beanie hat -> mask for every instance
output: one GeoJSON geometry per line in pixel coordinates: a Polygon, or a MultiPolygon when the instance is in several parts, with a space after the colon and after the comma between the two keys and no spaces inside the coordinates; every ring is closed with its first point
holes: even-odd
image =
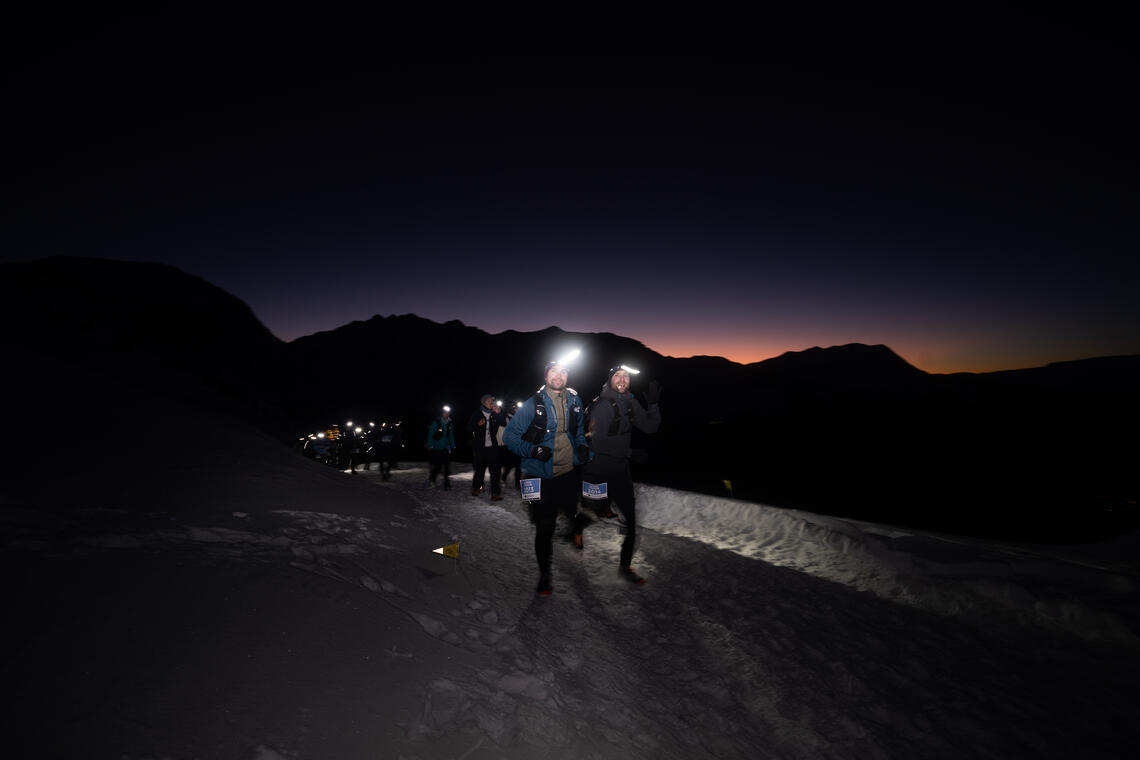
{"type": "Polygon", "coordinates": [[[606,383],[609,384],[612,380],[613,376],[619,371],[624,371],[632,377],[634,375],[640,374],[641,371],[625,365],[618,365],[609,369],[606,383]]]}
{"type": "Polygon", "coordinates": [[[484,394],[480,400],[480,405],[484,405],[488,400],[493,400],[494,396],[490,394],[484,394]]]}
{"type": "Polygon", "coordinates": [[[561,366],[565,367],[581,354],[580,349],[575,349],[565,356],[558,359],[549,361],[544,364],[543,375],[544,378],[551,368],[557,366],[561,366]]]}

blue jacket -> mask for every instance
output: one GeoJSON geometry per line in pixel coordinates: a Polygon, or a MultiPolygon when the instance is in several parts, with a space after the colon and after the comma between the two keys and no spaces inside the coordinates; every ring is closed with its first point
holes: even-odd
{"type": "Polygon", "coordinates": [[[449,419],[445,422],[441,416],[429,425],[426,444],[429,450],[445,450],[450,451],[455,448],[454,429],[453,420],[449,419]],[[437,433],[439,433],[439,437],[435,438],[437,433]]]}
{"type": "MultiPolygon", "coordinates": [[[[553,451],[556,435],[560,434],[557,428],[557,420],[553,410],[554,403],[548,392],[543,388],[544,403],[548,411],[546,433],[540,444],[532,444],[522,438],[530,427],[535,416],[535,403],[533,395],[527,399],[507,424],[504,434],[504,442],[507,447],[521,458],[520,467],[524,474],[532,477],[553,478],[553,459],[544,462],[533,458],[531,454],[536,445],[542,445],[553,451]]],[[[584,424],[584,409],[581,400],[576,392],[569,388],[564,391],[566,395],[568,417],[572,408],[577,408],[577,425],[575,430],[560,432],[570,438],[575,465],[581,464],[578,454],[579,446],[586,444],[584,424]]]]}

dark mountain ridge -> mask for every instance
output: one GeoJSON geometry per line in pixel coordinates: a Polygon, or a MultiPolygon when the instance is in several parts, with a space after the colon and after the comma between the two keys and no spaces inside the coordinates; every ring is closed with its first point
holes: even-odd
{"type": "Polygon", "coordinates": [[[225,408],[280,436],[295,426],[288,414],[273,406],[274,394],[264,394],[287,370],[286,345],[264,327],[245,303],[204,280],[165,264],[125,262],[77,257],[60,257],[0,265],[0,318],[5,327],[0,334],[0,345],[8,356],[23,356],[25,368],[62,375],[74,370],[94,370],[138,387],[161,387],[183,399],[225,408]]]}
{"type": "MultiPolygon", "coordinates": [[[[635,476],[644,481],[724,495],[729,480],[737,497],[821,512],[970,534],[1073,541],[1135,525],[1137,427],[1140,416],[1140,356],[1108,357],[997,373],[932,375],[913,367],[886,346],[854,344],[794,352],[744,366],[719,357],[665,358],[635,340],[608,333],[571,333],[559,329],[491,334],[456,321],[439,324],[410,314],[376,317],[285,343],[273,337],[243,302],[202,280],[163,265],[62,257],[0,266],[0,304],[6,326],[0,340],[14,366],[79,378],[96,371],[120,382],[236,414],[285,441],[345,419],[404,420],[411,454],[418,457],[427,425],[443,403],[451,404],[461,428],[484,392],[520,401],[541,385],[543,363],[573,347],[583,350],[570,379],[587,401],[596,395],[610,365],[636,365],[635,394],[654,378],[664,385],[662,428],[657,435],[634,437],[640,451],[635,476]]],[[[25,404],[24,424],[35,425],[34,404],[25,404]]]]}

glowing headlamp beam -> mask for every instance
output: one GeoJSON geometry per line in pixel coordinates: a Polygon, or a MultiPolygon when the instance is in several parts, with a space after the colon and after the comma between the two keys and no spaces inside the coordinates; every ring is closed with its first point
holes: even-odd
{"type": "Polygon", "coordinates": [[[565,367],[580,355],[581,351],[580,349],[573,349],[572,351],[556,360],[555,365],[565,367]]]}

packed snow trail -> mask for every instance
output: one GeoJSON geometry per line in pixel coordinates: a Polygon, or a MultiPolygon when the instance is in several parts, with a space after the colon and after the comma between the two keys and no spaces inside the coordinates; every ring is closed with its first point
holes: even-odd
{"type": "Polygon", "coordinates": [[[649,580],[637,587],[616,576],[620,537],[614,521],[589,526],[584,551],[556,544],[553,596],[537,598],[532,526],[512,488],[500,503],[470,496],[470,471],[460,467],[452,491],[427,487],[424,467],[404,464],[386,483],[374,472],[340,473],[233,434],[233,448],[189,449],[177,459],[156,453],[141,479],[88,462],[79,478],[27,489],[3,504],[5,577],[28,579],[12,588],[11,605],[22,624],[8,627],[3,677],[12,692],[2,734],[4,755],[205,758],[574,758],[1012,758],[1131,757],[1140,734],[1130,706],[1140,670],[1134,639],[1135,574],[1125,552],[1096,562],[970,543],[932,549],[931,538],[661,489],[639,489],[640,543],[634,564],[649,580]],[[1014,615],[1023,596],[1076,611],[1066,627],[1038,614],[1014,615]],[[457,560],[431,551],[458,540],[457,560]]]}
{"type": "MultiPolygon", "coordinates": [[[[644,587],[632,586],[616,576],[620,537],[613,523],[596,524],[586,530],[586,550],[578,551],[565,542],[556,548],[553,595],[547,599],[532,596],[537,574],[525,506],[508,488],[503,502],[471,497],[462,474],[451,491],[427,488],[421,472],[402,472],[390,485],[414,496],[461,545],[460,562],[486,615],[500,621],[518,617],[495,647],[500,664],[473,682],[434,685],[472,696],[463,720],[477,724],[500,744],[568,745],[607,755],[615,749],[645,757],[851,757],[1074,756],[1098,748],[1098,756],[1111,756],[1125,721],[1120,702],[1137,672],[1135,650],[1088,647],[1069,633],[1003,621],[990,631],[951,616],[938,615],[692,541],[644,530],[635,564],[650,580],[644,587]],[[1088,669],[1110,676],[1119,691],[1105,701],[1089,694],[1088,669]],[[1115,670],[1121,656],[1129,663],[1127,678],[1115,670]]],[[[638,510],[652,524],[653,503],[645,499],[638,510]]]]}

